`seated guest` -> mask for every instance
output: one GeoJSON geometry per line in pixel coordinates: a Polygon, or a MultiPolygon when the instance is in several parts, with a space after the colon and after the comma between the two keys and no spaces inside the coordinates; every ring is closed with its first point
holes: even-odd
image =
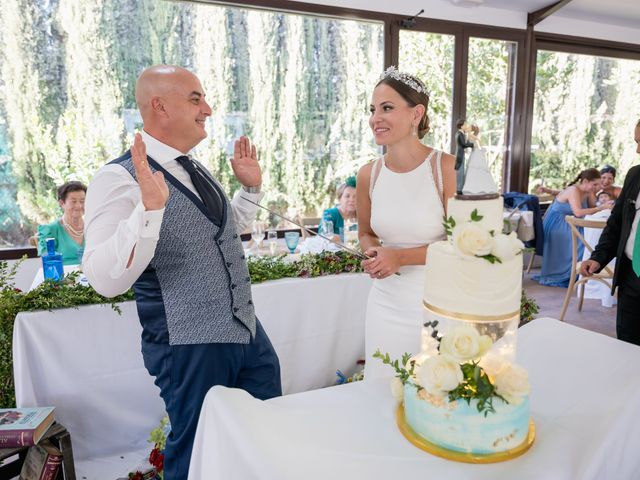
{"type": "Polygon", "coordinates": [[[601,177],[601,187],[602,191],[608,193],[611,200],[616,200],[620,194],[622,187],[614,185],[616,174],[617,172],[615,167],[609,165],[605,165],[600,171],[601,177]]]}
{"type": "Polygon", "coordinates": [[[356,176],[350,176],[338,188],[336,193],[338,201],[338,206],[324,210],[322,217],[323,221],[328,220],[333,221],[334,233],[340,234],[344,227],[344,221],[348,219],[355,222],[357,220],[356,211],[356,176]]]}
{"type": "MultiPolygon", "coordinates": [[[[546,213],[544,220],[544,244],[541,274],[533,279],[543,285],[567,287],[569,285],[572,260],[571,228],[565,221],[565,216],[570,215],[582,217],[613,207],[610,203],[595,207],[595,193],[600,187],[600,172],[593,167],[582,171],[569,185],[558,194],[546,213]]],[[[579,242],[578,249],[578,257],[582,258],[584,246],[579,242]]]]}
{"type": "Polygon", "coordinates": [[[80,264],[84,247],[84,206],[87,187],[79,181],[71,181],[64,184],[57,189],[57,199],[63,211],[62,217],[49,224],[39,225],[37,234],[38,244],[38,255],[42,255],[47,252],[46,243],[47,238],[55,238],[56,249],[62,256],[64,265],[80,264]]]}

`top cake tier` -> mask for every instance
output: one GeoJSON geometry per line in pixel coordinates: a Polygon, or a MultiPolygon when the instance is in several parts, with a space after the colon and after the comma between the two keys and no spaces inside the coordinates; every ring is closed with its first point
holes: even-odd
{"type": "Polygon", "coordinates": [[[519,317],[522,275],[522,243],[514,236],[502,235],[502,197],[483,199],[449,199],[447,215],[455,220],[452,239],[434,243],[428,246],[425,276],[424,299],[425,307],[433,312],[464,320],[488,321],[513,319],[519,317]]]}
{"type": "Polygon", "coordinates": [[[503,229],[503,199],[499,195],[497,198],[482,200],[462,200],[458,198],[450,198],[448,201],[447,215],[453,218],[457,224],[464,222],[469,220],[473,211],[477,210],[478,215],[484,217],[477,223],[480,227],[489,231],[493,230],[495,234],[501,233],[503,229]]]}

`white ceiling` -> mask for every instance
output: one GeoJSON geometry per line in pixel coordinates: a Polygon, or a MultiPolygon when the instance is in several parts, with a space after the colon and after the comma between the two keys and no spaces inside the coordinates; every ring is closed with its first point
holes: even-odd
{"type": "MultiPolygon", "coordinates": [[[[301,0],[307,3],[312,3],[411,16],[423,8],[425,12],[422,16],[429,18],[514,28],[525,29],[527,24],[527,14],[553,4],[557,0],[374,0],[301,0]],[[481,6],[467,6],[477,4],[481,2],[481,6]]],[[[640,0],[572,0],[571,2],[535,26],[536,31],[623,42],[640,45],[640,0]]]]}
{"type": "MultiPolygon", "coordinates": [[[[640,28],[640,0],[573,0],[552,15],[557,18],[565,18],[593,22],[605,23],[611,25],[617,25],[632,28],[640,28]]],[[[495,8],[528,13],[545,7],[555,2],[555,0],[485,0],[484,5],[495,8]]]]}

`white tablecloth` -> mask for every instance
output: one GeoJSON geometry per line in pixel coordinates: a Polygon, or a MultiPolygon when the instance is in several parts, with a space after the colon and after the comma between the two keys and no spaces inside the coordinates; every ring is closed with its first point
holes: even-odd
{"type": "MultiPolygon", "coordinates": [[[[584,297],[591,299],[600,299],[603,307],[611,307],[617,304],[617,298],[611,295],[611,288],[599,281],[587,281],[585,285],[584,297]]],[[[584,238],[595,250],[603,230],[598,228],[584,228],[584,238]]],[[[596,214],[585,216],[585,220],[605,221],[610,217],[611,210],[604,210],[596,214]]],[[[583,255],[583,260],[590,259],[591,253],[585,247],[583,255]]],[[[615,267],[616,260],[614,259],[609,263],[609,268],[613,271],[615,267]]],[[[581,294],[578,288],[576,291],[578,296],[581,294]]]]}
{"type": "MultiPolygon", "coordinates": [[[[17,404],[22,407],[56,405],[56,416],[71,432],[76,459],[94,458],[146,448],[149,431],[159,423],[164,407],[152,379],[144,367],[140,350],[141,329],[134,302],[122,303],[123,316],[118,315],[107,305],[95,305],[63,310],[21,313],[16,317],[13,342],[14,370],[17,404]]],[[[336,380],[336,368],[350,374],[357,369],[356,361],[364,356],[364,311],[371,280],[365,274],[344,274],[310,279],[288,279],[262,283],[252,287],[256,312],[279,355],[284,393],[293,393],[333,385],[336,380]]]]}
{"type": "Polygon", "coordinates": [[[523,456],[504,463],[483,465],[461,464],[439,458],[417,449],[402,436],[395,424],[395,405],[386,380],[360,382],[263,401],[255,400],[243,391],[216,387],[209,392],[202,409],[191,464],[189,480],[212,479],[350,479],[498,479],[593,480],[638,478],[640,470],[640,417],[636,414],[640,402],[639,347],[551,319],[538,319],[519,330],[518,361],[528,370],[531,387],[531,413],[536,426],[536,440],[530,451],[523,456]]]}

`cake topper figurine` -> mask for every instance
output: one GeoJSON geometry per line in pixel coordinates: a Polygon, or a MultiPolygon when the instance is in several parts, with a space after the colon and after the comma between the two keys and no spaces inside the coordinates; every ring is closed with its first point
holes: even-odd
{"type": "Polygon", "coordinates": [[[462,191],[464,195],[477,195],[498,193],[498,188],[489,170],[484,149],[479,147],[479,140],[476,132],[480,133],[478,127],[476,127],[469,139],[474,139],[474,147],[467,164],[467,170],[464,181],[464,185],[462,191]]]}

